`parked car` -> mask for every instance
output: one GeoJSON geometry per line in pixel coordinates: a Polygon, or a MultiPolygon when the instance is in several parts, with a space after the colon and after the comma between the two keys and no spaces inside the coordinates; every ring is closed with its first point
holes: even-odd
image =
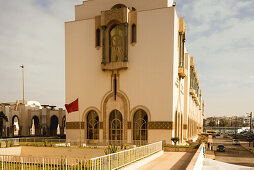
{"type": "Polygon", "coordinates": [[[253,135],[253,133],[249,131],[248,131],[244,133],[243,132],[243,136],[245,136],[245,137],[253,135]]]}
{"type": "Polygon", "coordinates": [[[240,141],[237,139],[233,139],[233,145],[240,145],[240,141]]]}
{"type": "Polygon", "coordinates": [[[217,151],[220,152],[225,152],[225,146],[223,144],[219,144],[217,148],[217,151]]]}

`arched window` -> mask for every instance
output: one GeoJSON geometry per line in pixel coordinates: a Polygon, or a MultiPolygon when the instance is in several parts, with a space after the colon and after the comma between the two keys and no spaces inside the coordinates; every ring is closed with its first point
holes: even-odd
{"type": "Polygon", "coordinates": [[[136,25],[134,23],[132,26],[132,38],[131,42],[134,43],[136,43],[136,25]]]}
{"type": "Polygon", "coordinates": [[[123,25],[115,24],[117,25],[113,25],[109,30],[109,62],[119,62],[123,61],[124,57],[124,29],[123,25]]]}
{"type": "Polygon", "coordinates": [[[32,131],[32,135],[39,136],[41,132],[40,128],[40,124],[38,116],[33,116],[31,122],[32,131]]]}
{"type": "Polygon", "coordinates": [[[110,113],[109,120],[109,140],[122,140],[123,127],[122,116],[121,112],[117,111],[119,110],[114,110],[110,113]]]}
{"type": "Polygon", "coordinates": [[[13,136],[19,136],[20,133],[19,128],[20,124],[19,126],[20,121],[19,123],[19,117],[16,115],[15,114],[12,118],[12,122],[13,132],[13,136]]]}
{"type": "Polygon", "coordinates": [[[87,139],[91,139],[96,140],[94,139],[99,139],[99,119],[98,114],[94,111],[93,110],[89,112],[87,116],[87,139]]]}
{"type": "Polygon", "coordinates": [[[96,31],[96,45],[97,47],[100,46],[101,42],[100,44],[101,39],[100,41],[101,37],[100,35],[100,31],[99,27],[96,31]]]}
{"type": "Polygon", "coordinates": [[[118,4],[114,5],[111,9],[116,9],[125,8],[127,7],[123,4],[118,4]]]}
{"type": "Polygon", "coordinates": [[[58,121],[58,117],[54,115],[53,115],[50,120],[50,136],[57,136],[58,121]]]}
{"type": "Polygon", "coordinates": [[[147,134],[148,117],[145,111],[141,109],[137,111],[136,111],[133,118],[133,139],[135,140],[144,141],[148,139],[147,134]]]}

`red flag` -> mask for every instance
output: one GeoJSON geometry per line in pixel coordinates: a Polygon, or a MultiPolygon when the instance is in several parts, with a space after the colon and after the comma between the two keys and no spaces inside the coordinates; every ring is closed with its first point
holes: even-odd
{"type": "Polygon", "coordinates": [[[78,103],[78,97],[76,100],[69,104],[65,104],[65,107],[68,113],[74,112],[79,110],[78,103]]]}

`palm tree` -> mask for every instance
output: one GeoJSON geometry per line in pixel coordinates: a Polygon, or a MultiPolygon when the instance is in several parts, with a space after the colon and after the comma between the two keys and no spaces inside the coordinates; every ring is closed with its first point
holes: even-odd
{"type": "Polygon", "coordinates": [[[3,123],[5,121],[3,120],[8,121],[8,119],[6,115],[5,115],[3,111],[1,111],[0,114],[0,137],[2,137],[3,133],[3,123]]]}

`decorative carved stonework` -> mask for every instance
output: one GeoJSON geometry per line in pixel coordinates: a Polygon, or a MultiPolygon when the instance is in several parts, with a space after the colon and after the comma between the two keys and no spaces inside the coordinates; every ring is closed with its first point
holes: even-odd
{"type": "Polygon", "coordinates": [[[188,129],[187,124],[184,124],[183,127],[183,129],[188,129]]]}
{"type": "Polygon", "coordinates": [[[128,129],[132,129],[131,124],[131,122],[128,122],[128,129]]]}
{"type": "MultiPolygon", "coordinates": [[[[66,129],[80,129],[80,122],[66,122],[66,129]]],[[[84,129],[84,122],[81,122],[81,129],[84,129]]]]}
{"type": "Polygon", "coordinates": [[[106,25],[113,20],[116,20],[120,22],[121,23],[123,23],[123,9],[113,9],[115,10],[111,10],[105,11],[104,15],[105,13],[105,25],[106,25]]]}
{"type": "Polygon", "coordinates": [[[172,130],[173,128],[173,122],[165,122],[167,121],[163,122],[158,122],[160,121],[156,122],[158,121],[154,122],[148,122],[148,129],[167,129],[172,130]]]}
{"type": "Polygon", "coordinates": [[[99,122],[99,129],[103,129],[103,122],[99,122]]]}

